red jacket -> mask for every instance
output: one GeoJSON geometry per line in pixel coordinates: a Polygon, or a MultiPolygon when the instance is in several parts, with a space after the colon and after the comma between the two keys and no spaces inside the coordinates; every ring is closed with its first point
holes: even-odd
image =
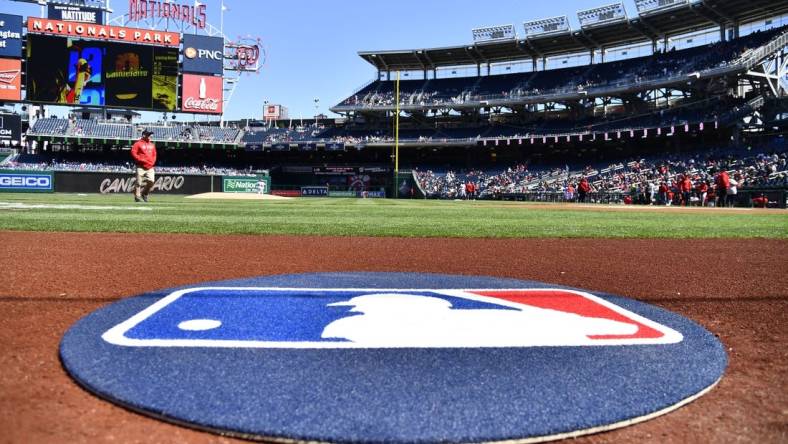
{"type": "Polygon", "coordinates": [[[134,161],[137,166],[146,170],[151,168],[155,165],[157,158],[157,154],[155,146],[153,142],[147,142],[141,138],[132,146],[131,155],[134,161]]]}
{"type": "Polygon", "coordinates": [[[587,180],[585,179],[586,178],[582,179],[578,187],[578,190],[583,191],[581,192],[586,193],[590,192],[591,188],[587,180]]]}
{"type": "Polygon", "coordinates": [[[720,172],[715,181],[716,185],[717,185],[718,189],[726,190],[729,188],[730,184],[730,178],[727,172],[727,171],[722,170],[724,171],[720,172]]]}
{"type": "Polygon", "coordinates": [[[692,190],[692,184],[689,178],[685,177],[680,183],[680,190],[683,192],[691,192],[692,190]]]}

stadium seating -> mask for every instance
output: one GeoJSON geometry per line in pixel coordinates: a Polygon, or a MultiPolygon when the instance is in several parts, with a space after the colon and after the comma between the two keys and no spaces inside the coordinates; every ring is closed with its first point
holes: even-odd
{"type": "Polygon", "coordinates": [[[478,189],[477,196],[483,198],[495,198],[507,193],[551,193],[563,195],[571,183],[575,186],[582,178],[586,178],[596,193],[625,195],[630,194],[644,194],[663,183],[670,187],[674,187],[679,178],[688,175],[695,186],[703,182],[713,186],[715,172],[726,169],[741,187],[758,188],[788,188],[788,150],[783,147],[775,150],[765,150],[755,153],[740,149],[697,152],[678,156],[666,156],[623,160],[607,165],[584,165],[534,168],[524,164],[513,165],[505,170],[489,171],[477,170],[436,172],[429,169],[418,169],[416,173],[421,187],[427,196],[433,198],[464,198],[464,184],[472,181],[478,189]]]}
{"type": "Polygon", "coordinates": [[[65,135],[69,127],[69,122],[67,119],[51,118],[39,118],[34,124],[31,130],[31,133],[43,135],[65,135]]]}
{"type": "MultiPolygon", "coordinates": [[[[533,72],[472,77],[400,81],[400,105],[437,106],[496,100],[515,100],[544,95],[586,91],[596,88],[606,88],[618,86],[636,86],[648,81],[685,77],[691,74],[734,65],[747,53],[765,44],[788,29],[784,26],[766,31],[760,31],[738,39],[681,50],[654,54],[650,56],[584,66],[533,72]]],[[[339,104],[335,109],[390,107],[394,105],[395,82],[379,80],[370,84],[339,104]]]]}

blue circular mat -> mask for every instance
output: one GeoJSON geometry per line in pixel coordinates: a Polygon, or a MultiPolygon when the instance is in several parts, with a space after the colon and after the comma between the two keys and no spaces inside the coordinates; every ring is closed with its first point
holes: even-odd
{"type": "Polygon", "coordinates": [[[497,278],[406,273],[315,273],[205,283],[150,293],[116,302],[83,318],[66,333],[60,347],[61,360],[68,373],[87,390],[120,405],[167,421],[245,438],[305,441],[407,443],[536,440],[568,437],[620,427],[668,412],[706,392],[721,378],[728,360],[722,345],[711,333],[682,316],[627,298],[536,282],[497,278]]]}

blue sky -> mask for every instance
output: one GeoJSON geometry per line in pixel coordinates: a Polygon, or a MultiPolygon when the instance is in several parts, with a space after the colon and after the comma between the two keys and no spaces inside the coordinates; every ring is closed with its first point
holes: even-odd
{"type": "MultiPolygon", "coordinates": [[[[471,29],[488,25],[515,24],[519,35],[523,36],[522,21],[564,15],[568,15],[573,28],[579,28],[575,11],[611,3],[605,0],[557,0],[545,1],[523,0],[398,0],[394,2],[367,0],[346,0],[342,2],[329,2],[310,0],[296,3],[249,0],[223,0],[228,9],[224,15],[224,33],[231,39],[248,36],[260,37],[267,52],[267,61],[260,75],[244,75],[225,113],[226,119],[261,118],[264,101],[288,106],[292,118],[311,118],[315,113],[314,98],[320,98],[318,112],[328,113],[329,108],[375,77],[376,71],[356,54],[361,50],[384,50],[424,48],[466,44],[472,42],[471,29]]],[[[4,0],[0,0],[1,11],[36,16],[40,14],[40,7],[4,0]]],[[[202,0],[207,6],[208,22],[219,27],[220,0],[202,0]]],[[[116,0],[111,2],[116,14],[127,12],[128,1],[116,0]]],[[[636,16],[635,0],[624,0],[628,15],[636,16]]]]}

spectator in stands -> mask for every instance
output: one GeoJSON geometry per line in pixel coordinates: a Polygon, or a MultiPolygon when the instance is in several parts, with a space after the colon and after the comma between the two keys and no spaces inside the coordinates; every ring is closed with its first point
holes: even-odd
{"type": "Polygon", "coordinates": [[[148,203],[148,197],[155,183],[155,175],[154,168],[157,158],[157,154],[155,144],[149,139],[153,132],[147,130],[143,130],[141,138],[132,146],[131,155],[136,165],[136,185],[134,189],[134,198],[135,202],[143,201],[148,203]]]}
{"type": "Polygon", "coordinates": [[[742,177],[739,173],[735,173],[733,178],[730,178],[729,182],[727,199],[728,201],[727,205],[732,207],[736,205],[736,200],[738,192],[738,187],[742,181],[742,177]]]}
{"type": "Polygon", "coordinates": [[[681,195],[681,204],[684,206],[690,206],[690,200],[693,186],[688,174],[684,174],[679,184],[681,195]]]}
{"type": "Polygon", "coordinates": [[[707,181],[700,180],[697,185],[696,189],[699,199],[699,203],[701,207],[706,206],[707,195],[709,187],[707,181]]]}
{"type": "Polygon", "coordinates": [[[591,188],[587,178],[583,177],[580,182],[577,188],[578,194],[578,199],[581,204],[586,202],[587,195],[591,190],[591,188]]]}
{"type": "Polygon", "coordinates": [[[767,208],[768,204],[768,200],[762,192],[759,196],[752,199],[752,203],[754,207],[759,208],[767,208]]]}
{"type": "Polygon", "coordinates": [[[728,189],[730,185],[730,178],[728,172],[723,169],[715,176],[715,193],[717,197],[717,205],[720,207],[725,207],[727,202],[727,195],[728,189]]]}
{"type": "Polygon", "coordinates": [[[659,194],[659,204],[664,205],[670,205],[669,191],[668,184],[664,181],[662,181],[659,186],[658,190],[659,194]]]}
{"type": "Polygon", "coordinates": [[[656,198],[658,190],[658,187],[654,181],[650,181],[648,184],[648,205],[652,205],[656,202],[656,198]]]}
{"type": "Polygon", "coordinates": [[[574,200],[575,189],[572,183],[568,183],[565,190],[565,201],[570,202],[574,200]]]}

